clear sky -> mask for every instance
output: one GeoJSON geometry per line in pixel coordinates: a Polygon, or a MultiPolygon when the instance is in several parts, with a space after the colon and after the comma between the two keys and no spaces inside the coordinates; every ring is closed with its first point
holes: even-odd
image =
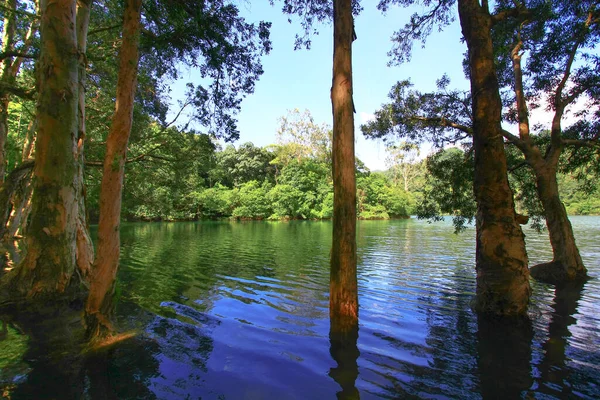
{"type": "MultiPolygon", "coordinates": [[[[281,13],[280,6],[271,7],[266,0],[240,3],[239,8],[249,21],[272,21],[271,38],[274,50],[263,58],[264,73],[256,85],[255,92],[243,101],[241,111],[238,115],[240,138],[236,145],[249,141],[260,147],[274,143],[279,117],[286,115],[288,109],[309,109],[317,123],[332,124],[331,106],[329,94],[332,75],[332,24],[319,25],[320,34],[313,37],[311,50],[293,50],[295,34],[302,32],[297,18],[290,24],[287,17],[281,13]]],[[[462,59],[467,46],[459,40],[461,36],[458,21],[445,28],[443,32],[433,32],[423,49],[419,43],[415,43],[413,56],[410,62],[401,66],[388,67],[388,51],[392,48],[391,35],[403,26],[415,9],[392,8],[384,16],[376,7],[376,1],[363,1],[364,10],[355,20],[355,28],[358,38],[353,45],[353,72],[356,137],[356,154],[372,171],[385,169],[385,151],[383,143],[364,139],[359,128],[387,99],[387,95],[393,85],[399,80],[410,79],[420,91],[434,90],[436,80],[446,73],[451,77],[453,87],[469,89],[462,68],[462,59]]]]}

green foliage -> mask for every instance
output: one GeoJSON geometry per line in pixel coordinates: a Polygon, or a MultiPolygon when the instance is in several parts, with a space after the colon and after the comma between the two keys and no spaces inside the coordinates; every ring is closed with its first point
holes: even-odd
{"type": "Polygon", "coordinates": [[[462,231],[468,223],[473,223],[476,211],[476,205],[473,194],[473,160],[471,151],[467,154],[458,148],[452,148],[440,151],[427,158],[427,179],[422,201],[417,207],[417,214],[419,218],[428,219],[432,221],[441,220],[441,214],[452,215],[456,233],[462,231]]]}
{"type": "Polygon", "coordinates": [[[210,173],[212,181],[220,183],[228,187],[236,187],[248,182],[265,180],[269,182],[274,182],[275,172],[275,168],[271,163],[274,157],[272,153],[263,148],[257,147],[250,143],[245,143],[236,148],[232,145],[227,146],[224,150],[216,154],[215,164],[210,173]]]}
{"type": "Polygon", "coordinates": [[[232,217],[240,219],[264,219],[270,216],[271,212],[271,204],[268,195],[270,189],[270,185],[267,181],[260,185],[258,181],[250,181],[235,189],[233,195],[235,207],[232,213],[232,217]]]}
{"type": "Polygon", "coordinates": [[[398,186],[393,186],[389,179],[384,173],[378,172],[372,172],[367,175],[358,177],[357,182],[357,207],[359,219],[385,219],[403,217],[407,217],[414,201],[413,196],[398,186]]]}
{"type": "Polygon", "coordinates": [[[204,218],[216,218],[228,216],[232,214],[233,195],[233,191],[219,184],[218,184],[213,187],[205,189],[199,192],[193,192],[192,194],[196,201],[200,216],[204,218]]]}

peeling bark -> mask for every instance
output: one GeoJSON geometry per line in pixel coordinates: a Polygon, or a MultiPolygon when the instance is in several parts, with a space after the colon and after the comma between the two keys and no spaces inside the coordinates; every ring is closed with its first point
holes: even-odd
{"type": "Polygon", "coordinates": [[[27,242],[27,253],[24,259],[8,277],[11,291],[16,295],[28,298],[38,297],[53,297],[63,295],[71,285],[75,274],[75,242],[78,207],[76,188],[76,178],[77,94],[77,79],[78,71],[76,34],[75,30],[76,8],[75,0],[62,0],[52,1],[44,0],[40,2],[41,16],[41,51],[39,65],[40,76],[37,115],[38,133],[36,145],[36,160],[34,170],[31,224],[28,229],[27,242]]]}
{"type": "Polygon", "coordinates": [[[333,120],[333,136],[332,151],[334,191],[333,236],[330,271],[330,310],[331,330],[335,333],[355,330],[358,324],[358,294],[356,269],[357,265],[356,246],[356,191],[354,137],[354,124],[352,90],[352,68],[351,51],[354,30],[351,4],[351,0],[334,0],[334,42],[333,75],[331,93],[333,120]]]}
{"type": "Polygon", "coordinates": [[[502,315],[517,315],[526,313],[530,294],[528,260],[525,248],[524,235],[518,222],[514,206],[513,194],[508,182],[506,160],[504,149],[501,122],[502,105],[499,90],[499,84],[495,69],[491,34],[492,20],[488,10],[481,6],[477,0],[458,0],[458,8],[462,31],[468,45],[473,114],[474,118],[473,133],[473,140],[475,152],[475,170],[474,191],[477,204],[476,262],[477,278],[477,286],[474,307],[478,312],[502,315]]]}
{"type": "Polygon", "coordinates": [[[99,339],[111,333],[112,296],[114,291],[120,252],[120,219],[124,170],[128,142],[131,131],[139,54],[138,44],[141,25],[141,0],[128,0],[124,14],[122,46],[120,50],[119,72],[117,86],[116,106],[107,140],[107,149],[104,161],[100,200],[100,215],[98,233],[97,257],[91,275],[90,293],[85,308],[88,338],[99,339]]]}

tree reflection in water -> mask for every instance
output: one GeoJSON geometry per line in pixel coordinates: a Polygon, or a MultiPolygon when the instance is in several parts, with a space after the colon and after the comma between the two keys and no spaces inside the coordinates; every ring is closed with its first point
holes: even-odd
{"type": "Polygon", "coordinates": [[[341,386],[342,390],[337,393],[337,398],[341,400],[351,400],[360,399],[359,392],[355,385],[356,380],[359,374],[357,360],[360,354],[357,346],[358,334],[358,327],[355,327],[348,332],[337,332],[332,329],[329,334],[330,342],[330,354],[338,365],[330,370],[328,375],[332,378],[341,386]]]}
{"type": "Polygon", "coordinates": [[[531,361],[533,333],[533,328],[530,320],[527,316],[523,317],[502,317],[487,315],[478,315],[477,347],[478,357],[477,363],[479,370],[481,393],[484,399],[508,399],[521,398],[521,393],[531,388],[533,381],[531,371],[531,361]]]}
{"type": "Polygon", "coordinates": [[[26,349],[21,358],[28,366],[24,377],[16,384],[4,385],[5,395],[12,399],[145,399],[168,398],[199,394],[203,389],[196,385],[199,376],[206,372],[206,363],[213,349],[213,341],[209,332],[220,322],[189,307],[167,302],[162,306],[169,309],[175,318],[166,318],[137,309],[135,321],[145,327],[145,331],[99,349],[85,351],[79,312],[67,312],[63,315],[18,322],[18,326],[28,337],[26,349]],[[161,375],[161,365],[165,362],[178,365],[177,372],[183,375],[172,374],[161,375]],[[175,385],[172,379],[184,378],[186,385],[175,385]]]}
{"type": "Polygon", "coordinates": [[[548,337],[546,341],[542,346],[544,352],[544,356],[539,366],[540,374],[541,374],[539,391],[545,393],[561,397],[566,396],[573,396],[572,388],[568,378],[571,373],[571,369],[565,364],[568,360],[566,353],[566,349],[568,345],[568,340],[571,335],[568,327],[578,322],[574,316],[577,312],[578,303],[581,298],[583,288],[583,284],[573,284],[555,288],[555,292],[554,303],[551,307],[554,309],[548,329],[548,337]]]}

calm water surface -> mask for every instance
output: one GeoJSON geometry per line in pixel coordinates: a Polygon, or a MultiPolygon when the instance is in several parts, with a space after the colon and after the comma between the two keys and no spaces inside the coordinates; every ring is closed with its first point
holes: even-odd
{"type": "MultiPolygon", "coordinates": [[[[119,343],[102,354],[80,360],[38,349],[34,341],[10,326],[0,354],[0,384],[12,398],[300,399],[369,398],[486,398],[587,399],[600,398],[600,281],[594,278],[581,289],[558,289],[534,282],[529,322],[508,325],[495,321],[479,320],[469,307],[475,290],[474,261],[474,229],[455,236],[449,222],[433,224],[413,219],[397,221],[365,221],[358,224],[360,325],[357,342],[340,351],[330,345],[328,310],[328,265],[332,226],[327,222],[265,222],[231,223],[225,222],[126,224],[122,227],[122,258],[117,293],[119,297],[117,312],[120,326],[142,330],[141,339],[119,343]]],[[[593,278],[600,276],[600,217],[572,217],[581,254],[593,278]]],[[[552,259],[547,238],[526,229],[530,265],[552,259]]]]}

